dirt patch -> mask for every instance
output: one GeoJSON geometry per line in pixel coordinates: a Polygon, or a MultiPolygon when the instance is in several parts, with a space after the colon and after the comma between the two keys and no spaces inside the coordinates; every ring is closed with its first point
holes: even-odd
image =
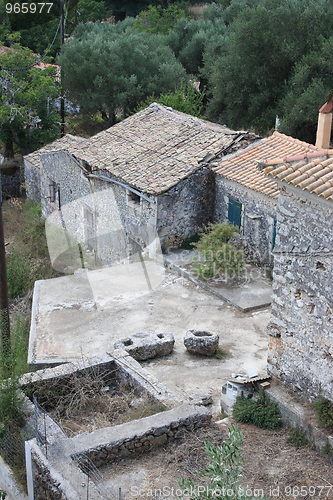
{"type": "MultiPolygon", "coordinates": [[[[333,482],[332,465],[322,456],[310,447],[298,448],[287,442],[287,431],[283,429],[276,431],[263,430],[252,426],[240,424],[244,440],[242,448],[245,472],[241,484],[248,487],[249,498],[257,497],[263,493],[270,499],[288,500],[296,498],[333,500],[333,482]]],[[[119,463],[110,465],[100,470],[110,490],[111,485],[118,490],[121,486],[124,499],[139,498],[143,499],[176,497],[179,492],[178,478],[191,478],[198,484],[204,484],[204,478],[198,478],[197,474],[207,466],[206,456],[204,450],[204,441],[220,446],[227,435],[227,425],[216,424],[198,430],[194,433],[186,433],[182,439],[135,459],[123,460],[119,463]]]]}

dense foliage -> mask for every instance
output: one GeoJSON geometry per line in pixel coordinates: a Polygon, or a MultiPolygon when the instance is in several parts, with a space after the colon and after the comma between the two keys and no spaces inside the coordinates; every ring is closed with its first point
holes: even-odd
{"type": "Polygon", "coordinates": [[[123,115],[133,112],[139,102],[150,95],[174,90],[181,82],[187,80],[185,71],[161,36],[144,32],[140,33],[132,30],[129,22],[125,21],[114,26],[107,24],[93,24],[79,25],[72,38],[66,45],[66,49],[59,59],[64,75],[64,85],[73,101],[80,106],[81,110],[89,114],[100,113],[108,126],[113,125],[117,112],[123,115]]]}
{"type": "Polygon", "coordinates": [[[37,59],[29,49],[23,48],[15,44],[12,48],[4,51],[0,56],[0,80],[1,84],[0,95],[0,140],[5,146],[5,156],[9,157],[14,155],[14,143],[21,153],[27,153],[56,138],[58,130],[59,115],[55,106],[55,99],[59,92],[54,67],[50,67],[43,69],[29,66],[37,59]],[[22,71],[15,70],[28,68],[22,71]]]}
{"type": "Polygon", "coordinates": [[[322,427],[331,428],[333,429],[333,402],[324,397],[320,397],[316,402],[315,400],[314,406],[316,413],[319,425],[322,427]]]}
{"type": "Polygon", "coordinates": [[[265,429],[270,429],[272,430],[280,428],[282,424],[280,411],[276,402],[270,401],[265,391],[261,391],[258,398],[247,399],[242,395],[237,398],[235,403],[233,406],[233,411],[232,415],[236,422],[239,422],[256,425],[258,427],[265,429]]]}
{"type": "Polygon", "coordinates": [[[227,223],[220,223],[216,224],[211,224],[201,232],[199,241],[191,244],[198,250],[198,256],[195,257],[194,264],[195,273],[204,278],[209,278],[225,273],[227,277],[236,277],[242,270],[244,266],[243,253],[234,246],[230,241],[233,236],[237,233],[238,229],[234,226],[227,223]]]}

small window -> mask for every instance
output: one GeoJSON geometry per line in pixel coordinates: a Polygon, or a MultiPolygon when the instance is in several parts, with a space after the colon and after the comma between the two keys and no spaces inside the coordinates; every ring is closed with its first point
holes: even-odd
{"type": "Polygon", "coordinates": [[[134,206],[140,206],[141,198],[139,195],[133,192],[128,190],[127,192],[127,196],[128,204],[134,206]]]}

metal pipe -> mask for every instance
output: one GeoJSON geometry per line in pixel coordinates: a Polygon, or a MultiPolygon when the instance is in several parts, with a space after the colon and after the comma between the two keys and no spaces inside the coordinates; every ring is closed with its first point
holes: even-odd
{"type": "Polygon", "coordinates": [[[141,192],[138,191],[125,184],[110,178],[103,175],[100,175],[92,174],[86,169],[84,167],[75,157],[67,152],[69,156],[80,168],[86,175],[87,177],[102,180],[116,184],[134,193],[151,203],[156,203],[156,201],[148,197],[141,192]]]}

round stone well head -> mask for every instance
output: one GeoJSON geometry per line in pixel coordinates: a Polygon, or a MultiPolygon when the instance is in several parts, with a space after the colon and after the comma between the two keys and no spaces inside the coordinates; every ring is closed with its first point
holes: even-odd
{"type": "Polygon", "coordinates": [[[213,356],[218,348],[219,342],[219,336],[213,333],[205,331],[193,330],[188,330],[184,337],[184,344],[189,353],[200,354],[208,356],[213,356]]]}

